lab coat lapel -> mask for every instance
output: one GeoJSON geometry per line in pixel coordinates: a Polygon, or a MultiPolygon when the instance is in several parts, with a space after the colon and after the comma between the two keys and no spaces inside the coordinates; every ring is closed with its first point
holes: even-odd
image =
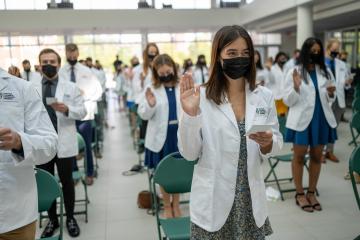
{"type": "Polygon", "coordinates": [[[249,130],[251,126],[255,115],[257,103],[256,96],[258,89],[255,89],[252,93],[247,84],[246,91],[246,108],[245,123],[245,127],[247,132],[249,130]]]}
{"type": "Polygon", "coordinates": [[[238,127],[235,115],[231,106],[231,103],[229,102],[227,96],[224,103],[220,105],[216,105],[216,106],[226,117],[233,125],[238,131],[238,127]]]}

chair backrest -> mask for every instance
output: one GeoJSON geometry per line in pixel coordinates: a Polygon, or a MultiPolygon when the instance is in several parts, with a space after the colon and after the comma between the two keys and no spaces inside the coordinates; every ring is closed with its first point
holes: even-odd
{"type": "Polygon", "coordinates": [[[349,164],[349,173],[351,177],[351,181],[352,183],[355,196],[359,209],[360,211],[360,199],[359,194],[357,189],[357,185],[354,178],[353,173],[354,172],[360,175],[360,145],[353,150],[353,151],[350,157],[349,164]]]}
{"type": "Polygon", "coordinates": [[[360,111],[356,112],[355,112],[352,117],[350,124],[350,128],[351,127],[355,129],[359,132],[360,130],[360,111]]]}
{"type": "Polygon", "coordinates": [[[171,194],[182,193],[186,193],[191,191],[191,187],[194,168],[196,161],[188,161],[182,157],[179,153],[172,153],[161,160],[156,169],[154,173],[154,183],[156,183],[163,187],[166,192],[171,194]]]}
{"type": "Polygon", "coordinates": [[[60,187],[58,183],[55,178],[51,174],[44,170],[40,169],[35,169],[36,171],[36,178],[38,194],[38,210],[39,212],[43,212],[49,210],[53,202],[54,201],[58,198],[62,196],[62,192],[60,187]]]}
{"type": "Polygon", "coordinates": [[[353,112],[359,112],[360,110],[360,98],[355,98],[352,103],[352,108],[353,112]]]}
{"type": "Polygon", "coordinates": [[[285,137],[286,129],[286,116],[278,116],[279,128],[280,133],[284,136],[282,137],[285,137]]]}
{"type": "Polygon", "coordinates": [[[86,146],[85,141],[79,132],[78,134],[77,132],[77,137],[79,152],[85,151],[86,146]]]}

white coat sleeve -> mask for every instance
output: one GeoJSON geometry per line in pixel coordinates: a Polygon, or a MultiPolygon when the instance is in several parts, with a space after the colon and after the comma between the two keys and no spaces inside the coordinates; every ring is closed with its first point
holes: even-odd
{"type": "Polygon", "coordinates": [[[102,92],[103,93],[101,85],[97,78],[94,74],[90,74],[89,77],[88,82],[89,80],[88,85],[90,87],[87,87],[85,92],[84,95],[84,100],[87,101],[91,101],[95,102],[99,100],[102,96],[102,92]]]}
{"type": "Polygon", "coordinates": [[[270,109],[270,111],[268,117],[268,121],[272,126],[271,125],[273,136],[273,143],[272,148],[270,152],[266,154],[262,154],[259,148],[259,151],[264,160],[265,159],[270,156],[274,156],[276,154],[282,149],[283,145],[283,137],[279,130],[279,126],[275,102],[273,95],[271,95],[271,98],[267,101],[271,104],[270,109]]]}
{"type": "MultiPolygon", "coordinates": [[[[334,93],[333,97],[330,97],[329,93],[327,91],[326,87],[322,89],[321,90],[326,97],[327,101],[331,104],[335,102],[336,98],[337,94],[336,96],[336,91],[334,91],[334,93]]],[[[330,70],[328,68],[327,71],[330,78],[328,81],[330,82],[326,85],[328,86],[331,85],[336,86],[336,84],[334,76],[330,70]]]]}
{"type": "Polygon", "coordinates": [[[56,155],[58,142],[57,134],[54,129],[47,112],[41,100],[38,92],[31,85],[27,85],[24,89],[24,130],[18,132],[21,138],[23,152],[23,156],[13,153],[12,154],[15,165],[40,165],[49,162],[56,155]]]}
{"type": "MultiPolygon", "coordinates": [[[[283,100],[286,105],[290,107],[294,106],[299,100],[300,99],[300,95],[299,93],[295,91],[294,87],[293,78],[293,70],[289,70],[285,78],[284,91],[283,100]]],[[[300,86],[300,90],[299,90],[301,93],[302,86],[304,83],[302,82],[300,86]]]]}
{"type": "Polygon", "coordinates": [[[151,107],[148,102],[145,96],[145,92],[143,92],[140,97],[139,99],[139,103],[137,112],[141,119],[145,120],[149,120],[153,117],[155,113],[159,103],[157,101],[154,107],[151,107]]]}
{"type": "Polygon", "coordinates": [[[178,134],[178,148],[181,155],[186,159],[190,161],[196,161],[200,156],[202,149],[201,125],[202,114],[200,114],[194,117],[190,116],[183,111],[182,112],[179,123],[178,134]]]}
{"type": "Polygon", "coordinates": [[[79,120],[84,119],[87,113],[84,102],[84,98],[82,96],[79,88],[75,86],[74,85],[73,92],[72,97],[73,97],[71,105],[68,105],[68,109],[69,109],[67,117],[74,120],[79,120]]]}

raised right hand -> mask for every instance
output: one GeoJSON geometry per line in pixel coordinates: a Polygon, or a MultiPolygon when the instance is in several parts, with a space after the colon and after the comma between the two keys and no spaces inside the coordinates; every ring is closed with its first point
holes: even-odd
{"type": "Polygon", "coordinates": [[[185,113],[186,113],[191,116],[195,116],[199,113],[200,103],[200,86],[195,86],[194,83],[193,79],[191,74],[185,73],[182,77],[180,81],[180,98],[182,107],[185,113]]]}
{"type": "Polygon", "coordinates": [[[293,73],[293,77],[294,89],[298,92],[299,92],[301,83],[302,81],[300,74],[297,70],[298,69],[294,69],[293,73]]]}
{"type": "Polygon", "coordinates": [[[147,88],[146,92],[145,93],[146,99],[148,103],[151,106],[149,107],[154,107],[156,104],[156,98],[154,94],[153,93],[150,88],[147,88]]]}

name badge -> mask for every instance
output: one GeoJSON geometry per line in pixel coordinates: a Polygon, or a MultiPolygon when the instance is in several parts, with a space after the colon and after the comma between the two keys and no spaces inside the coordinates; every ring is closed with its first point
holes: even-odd
{"type": "Polygon", "coordinates": [[[11,92],[1,92],[0,95],[0,101],[5,102],[17,102],[17,98],[16,98],[15,94],[14,94],[11,92]]]}

